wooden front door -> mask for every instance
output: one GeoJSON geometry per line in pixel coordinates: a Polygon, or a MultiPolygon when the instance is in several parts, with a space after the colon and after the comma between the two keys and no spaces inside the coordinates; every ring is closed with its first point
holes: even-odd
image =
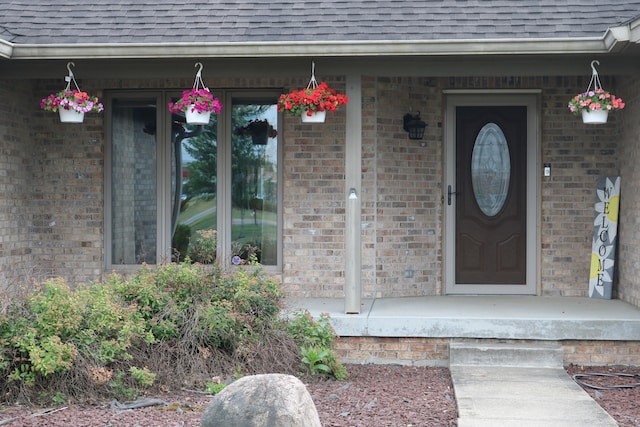
{"type": "Polygon", "coordinates": [[[456,111],[456,177],[455,188],[450,188],[447,197],[456,197],[455,220],[455,284],[487,286],[496,284],[494,288],[498,294],[500,285],[526,285],[527,275],[527,106],[457,106],[456,111]]]}

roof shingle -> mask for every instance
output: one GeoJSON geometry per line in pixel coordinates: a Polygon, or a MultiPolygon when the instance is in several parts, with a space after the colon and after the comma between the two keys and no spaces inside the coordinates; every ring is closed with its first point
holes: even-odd
{"type": "Polygon", "coordinates": [[[640,0],[609,0],[607,6],[584,0],[540,0],[536,1],[508,0],[412,0],[344,0],[310,1],[288,0],[258,1],[234,0],[230,1],[210,0],[102,0],[98,2],[62,0],[0,0],[3,11],[0,21],[0,38],[16,44],[135,43],[217,42],[222,43],[248,43],[278,41],[373,41],[547,38],[600,38],[609,27],[624,23],[640,15],[640,0]]]}

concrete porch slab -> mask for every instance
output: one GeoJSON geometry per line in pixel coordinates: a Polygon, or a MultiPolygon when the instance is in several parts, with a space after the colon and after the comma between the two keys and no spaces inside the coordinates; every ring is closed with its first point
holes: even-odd
{"type": "Polygon", "coordinates": [[[314,317],[326,312],[330,315],[332,325],[339,336],[414,337],[449,338],[483,338],[549,340],[619,340],[640,341],[640,309],[622,301],[572,297],[498,296],[429,296],[424,297],[386,298],[363,301],[360,314],[344,314],[344,300],[315,298],[287,299],[285,304],[290,311],[307,309],[314,317]]]}

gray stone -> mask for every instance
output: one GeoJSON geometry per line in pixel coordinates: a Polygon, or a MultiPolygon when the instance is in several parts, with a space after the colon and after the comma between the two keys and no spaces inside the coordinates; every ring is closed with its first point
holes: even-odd
{"type": "Polygon", "coordinates": [[[305,385],[297,377],[281,374],[265,374],[244,377],[232,383],[214,397],[207,407],[201,419],[201,427],[322,427],[315,405],[305,385]]]}

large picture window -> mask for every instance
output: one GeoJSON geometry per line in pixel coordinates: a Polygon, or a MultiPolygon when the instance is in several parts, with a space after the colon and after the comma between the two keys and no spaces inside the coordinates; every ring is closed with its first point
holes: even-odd
{"type": "Polygon", "coordinates": [[[153,92],[115,92],[108,94],[108,119],[105,192],[109,206],[106,210],[105,261],[107,269],[124,269],[146,264],[189,260],[202,263],[217,263],[224,267],[259,262],[267,268],[280,268],[281,231],[281,156],[279,126],[276,104],[277,93],[257,92],[230,92],[222,94],[223,110],[219,115],[212,115],[208,125],[192,125],[185,123],[183,115],[170,113],[166,107],[180,92],[157,91],[153,92]]]}

